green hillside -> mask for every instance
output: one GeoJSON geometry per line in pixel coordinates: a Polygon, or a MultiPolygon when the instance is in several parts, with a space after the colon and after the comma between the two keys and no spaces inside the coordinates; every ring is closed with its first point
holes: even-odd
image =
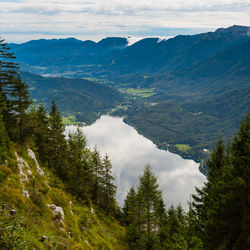
{"type": "Polygon", "coordinates": [[[201,99],[175,104],[172,102],[144,102],[140,104],[132,106],[126,110],[117,110],[114,114],[127,116],[124,121],[132,125],[142,134],[153,141],[159,147],[163,149],[168,149],[185,157],[199,161],[207,157],[208,154],[215,145],[217,140],[221,135],[227,142],[231,141],[238,128],[241,121],[250,108],[250,88],[230,91],[208,98],[201,99]],[[179,145],[187,145],[184,147],[179,145]]]}
{"type": "Polygon", "coordinates": [[[123,97],[119,91],[113,87],[106,85],[83,79],[77,79],[57,77],[44,77],[25,72],[21,72],[21,76],[23,80],[29,87],[31,98],[37,103],[43,102],[48,107],[53,99],[56,103],[65,116],[74,116],[76,120],[83,122],[91,123],[99,117],[101,113],[104,113],[123,101],[123,97]]]}
{"type": "Polygon", "coordinates": [[[89,206],[83,201],[78,199],[67,191],[64,183],[50,170],[41,164],[37,165],[37,161],[35,155],[31,149],[12,144],[10,148],[11,155],[7,163],[0,166],[0,200],[1,204],[0,215],[0,249],[7,249],[2,247],[4,241],[9,242],[10,248],[16,245],[17,249],[121,249],[126,249],[126,245],[124,241],[125,231],[115,220],[107,216],[97,207],[93,205],[89,206]],[[16,210],[16,216],[10,216],[10,210],[16,210]],[[9,230],[3,230],[5,226],[9,226],[9,230]],[[51,205],[55,205],[57,210],[52,209],[51,205]],[[1,208],[6,205],[5,209],[1,208]]]}

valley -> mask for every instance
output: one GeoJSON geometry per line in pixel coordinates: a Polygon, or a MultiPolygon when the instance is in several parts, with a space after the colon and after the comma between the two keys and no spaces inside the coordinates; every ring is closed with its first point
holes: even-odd
{"type": "Polygon", "coordinates": [[[101,115],[109,113],[115,116],[125,117],[124,121],[136,128],[138,132],[150,139],[161,149],[166,149],[179,154],[185,158],[193,159],[198,162],[207,159],[211,150],[215,145],[218,137],[222,136],[226,142],[231,141],[242,119],[248,111],[250,106],[250,56],[250,47],[249,26],[233,26],[228,28],[222,28],[212,32],[186,36],[181,35],[167,40],[160,40],[156,38],[145,38],[129,46],[126,38],[112,37],[105,38],[99,42],[87,41],[81,41],[74,38],[31,41],[23,44],[11,44],[11,48],[15,53],[22,70],[21,76],[29,86],[32,98],[36,103],[43,102],[48,106],[54,98],[63,114],[65,124],[75,124],[79,122],[90,124],[96,121],[101,115]],[[47,77],[42,77],[35,74],[40,74],[47,77]]]}
{"type": "Polygon", "coordinates": [[[78,40],[74,38],[33,40],[22,44],[8,44],[0,37],[0,249],[178,249],[202,249],[206,250],[249,249],[249,212],[248,199],[249,195],[250,139],[250,56],[250,27],[236,25],[226,28],[220,28],[215,31],[193,35],[179,35],[166,40],[157,38],[144,38],[130,45],[125,37],[107,37],[98,42],[78,40]]]}

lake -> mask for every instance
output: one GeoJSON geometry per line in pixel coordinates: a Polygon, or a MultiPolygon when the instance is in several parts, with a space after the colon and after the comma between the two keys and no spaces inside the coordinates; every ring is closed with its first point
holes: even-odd
{"type": "MultiPolygon", "coordinates": [[[[111,160],[113,168],[112,173],[115,178],[115,183],[117,187],[117,202],[122,205],[128,191],[132,185],[136,186],[138,183],[138,177],[142,174],[146,164],[150,164],[155,174],[158,178],[158,183],[160,188],[163,192],[163,197],[167,208],[172,204],[176,206],[180,203],[186,211],[188,207],[187,201],[190,201],[190,195],[195,192],[195,186],[202,187],[207,178],[198,170],[199,164],[191,160],[187,160],[176,154],[171,153],[168,151],[158,149],[152,142],[141,135],[132,127],[124,123],[122,118],[104,115],[92,125],[81,128],[86,136],[88,143],[88,147],[92,148],[96,145],[102,155],[108,154],[111,160]]],[[[77,126],[66,126],[66,135],[70,132],[76,131],[77,126]]]]}

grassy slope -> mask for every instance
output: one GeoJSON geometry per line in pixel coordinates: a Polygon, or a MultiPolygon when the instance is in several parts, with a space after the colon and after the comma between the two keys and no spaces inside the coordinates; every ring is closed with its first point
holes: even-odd
{"type": "MultiPolygon", "coordinates": [[[[6,204],[10,207],[17,210],[17,217],[22,219],[25,229],[24,235],[30,249],[48,249],[48,244],[54,244],[54,249],[60,249],[65,246],[70,249],[125,249],[124,236],[124,229],[114,220],[105,216],[102,212],[95,208],[91,212],[91,208],[83,204],[83,202],[77,200],[65,191],[64,184],[53,175],[48,169],[44,168],[45,176],[41,176],[37,173],[34,160],[29,157],[26,150],[21,148],[16,148],[12,146],[11,159],[6,166],[0,166],[0,204],[6,204]],[[17,152],[29,165],[32,172],[28,182],[24,182],[25,189],[29,191],[30,198],[22,196],[22,185],[18,174],[19,170],[14,152],[17,152]],[[62,207],[65,215],[63,223],[60,222],[58,216],[53,216],[51,209],[46,205],[53,204],[62,207]],[[49,238],[49,242],[42,243],[40,240],[44,234],[49,238]],[[72,200],[72,206],[69,204],[72,200]],[[48,185],[45,184],[47,181],[48,185]]],[[[3,213],[3,210],[0,210],[0,217],[3,213]]]]}

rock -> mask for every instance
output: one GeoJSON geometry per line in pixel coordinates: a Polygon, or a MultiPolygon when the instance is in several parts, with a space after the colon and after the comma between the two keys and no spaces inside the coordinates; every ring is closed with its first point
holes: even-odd
{"type": "Polygon", "coordinates": [[[9,207],[8,206],[7,204],[2,204],[2,209],[5,210],[9,207]]]}
{"type": "Polygon", "coordinates": [[[25,169],[28,174],[29,172],[29,175],[32,175],[32,173],[27,162],[20,157],[19,157],[17,153],[15,152],[16,157],[19,169],[19,174],[22,186],[23,184],[23,182],[27,182],[29,180],[25,172],[25,169]]]}
{"type": "Polygon", "coordinates": [[[23,196],[25,196],[29,198],[30,196],[28,191],[26,190],[22,190],[23,194],[23,196]]]}
{"type": "Polygon", "coordinates": [[[17,212],[15,209],[11,209],[13,210],[10,210],[10,215],[15,216],[17,212]]]}
{"type": "Polygon", "coordinates": [[[57,216],[59,213],[61,217],[60,221],[63,222],[64,218],[64,212],[62,208],[62,207],[57,206],[54,204],[50,205],[47,206],[50,207],[52,210],[53,215],[56,216],[57,216]]]}
{"type": "Polygon", "coordinates": [[[44,176],[45,175],[43,171],[40,167],[38,163],[34,152],[30,149],[28,149],[28,155],[35,161],[36,165],[37,172],[42,176],[44,176]]]}
{"type": "Polygon", "coordinates": [[[26,171],[28,175],[32,176],[32,171],[29,169],[26,171]]]}
{"type": "Polygon", "coordinates": [[[46,242],[44,241],[48,240],[50,239],[48,237],[44,235],[44,236],[41,237],[40,242],[46,242]]]}
{"type": "Polygon", "coordinates": [[[73,215],[74,214],[72,210],[73,203],[71,202],[73,201],[69,201],[70,211],[71,214],[73,215]]]}
{"type": "Polygon", "coordinates": [[[91,206],[91,212],[94,216],[95,214],[95,212],[93,208],[91,206]]]}

